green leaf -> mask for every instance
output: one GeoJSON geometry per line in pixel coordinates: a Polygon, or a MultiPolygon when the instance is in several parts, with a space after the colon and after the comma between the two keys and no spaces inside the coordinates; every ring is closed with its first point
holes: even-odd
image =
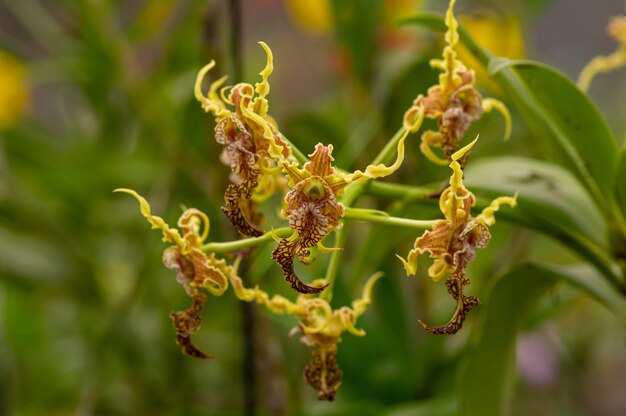
{"type": "Polygon", "coordinates": [[[595,270],[588,266],[581,264],[563,267],[543,265],[543,267],[559,275],[567,284],[580,290],[603,306],[609,311],[613,313],[622,324],[626,326],[626,297],[605,281],[595,270]]]}
{"type": "Polygon", "coordinates": [[[519,192],[518,205],[515,211],[541,226],[546,223],[572,235],[586,237],[606,247],[606,226],[599,211],[583,187],[569,172],[558,166],[550,163],[523,157],[505,156],[469,161],[465,171],[465,184],[482,196],[486,194],[491,197],[503,195],[512,195],[519,192]]]}
{"type": "Polygon", "coordinates": [[[570,268],[563,268],[529,264],[508,273],[496,282],[488,297],[483,311],[484,321],[478,330],[479,336],[473,352],[469,355],[461,374],[459,393],[462,414],[468,416],[505,415],[512,389],[515,373],[515,347],[517,335],[534,305],[561,280],[578,288],[592,297],[617,315],[622,323],[626,323],[626,300],[604,282],[594,270],[586,266],[570,268]]]}
{"type": "Polygon", "coordinates": [[[504,275],[495,285],[483,310],[484,322],[479,329],[480,335],[474,350],[469,356],[462,373],[459,392],[462,414],[469,416],[506,415],[505,408],[511,393],[514,377],[514,365],[516,337],[528,313],[541,297],[546,294],[558,280],[557,276],[536,266],[528,265],[504,275]]]}
{"type": "Polygon", "coordinates": [[[500,59],[492,59],[489,64],[489,69],[494,78],[514,101],[525,118],[529,126],[541,140],[548,140],[558,159],[562,159],[588,186],[593,193],[596,184],[609,201],[613,192],[615,173],[617,162],[617,142],[604,119],[586,95],[567,77],[547,65],[529,61],[511,61],[500,59]]]}
{"type": "Polygon", "coordinates": [[[607,237],[607,226],[596,206],[574,176],[561,167],[548,163],[522,157],[497,157],[474,161],[468,164],[465,175],[465,183],[480,195],[491,197],[477,199],[477,208],[481,209],[488,205],[491,198],[503,195],[511,195],[519,192],[518,205],[515,209],[501,210],[496,217],[528,227],[547,235],[559,241],[595,266],[615,288],[621,287],[623,278],[615,272],[615,260],[609,256],[607,237]]]}
{"type": "Polygon", "coordinates": [[[381,0],[332,0],[332,5],[335,29],[338,40],[346,49],[351,59],[351,64],[350,68],[361,83],[368,86],[371,81],[374,67],[373,62],[377,49],[376,37],[382,4],[381,0]]]}
{"type": "Polygon", "coordinates": [[[624,218],[626,218],[626,148],[623,148],[620,155],[620,160],[618,165],[616,179],[616,184],[617,196],[624,218]]]}
{"type": "Polygon", "coordinates": [[[457,401],[452,398],[444,398],[446,397],[412,403],[406,403],[392,408],[384,413],[383,416],[457,416],[459,413],[458,408],[459,406],[457,401]]]}

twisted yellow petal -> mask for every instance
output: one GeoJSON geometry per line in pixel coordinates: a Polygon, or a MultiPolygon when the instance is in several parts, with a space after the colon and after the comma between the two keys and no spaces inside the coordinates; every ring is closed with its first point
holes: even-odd
{"type": "Polygon", "coordinates": [[[397,157],[394,163],[389,166],[383,164],[373,165],[368,165],[364,172],[359,170],[355,171],[354,173],[345,175],[344,178],[348,183],[364,178],[373,179],[385,177],[390,175],[399,169],[403,162],[405,154],[405,141],[411,131],[412,130],[405,130],[397,145],[397,157]]]}
{"type": "Polygon", "coordinates": [[[118,188],[112,192],[120,192],[129,194],[135,198],[139,203],[141,213],[151,225],[152,229],[160,229],[163,234],[163,241],[172,243],[177,245],[182,251],[187,249],[185,241],[180,235],[177,229],[172,228],[160,217],[151,215],[151,211],[149,203],[141,196],[133,190],[125,188],[118,188]]]}
{"type": "Polygon", "coordinates": [[[511,117],[509,112],[506,106],[500,101],[493,98],[484,98],[482,102],[482,108],[484,112],[488,113],[495,109],[497,111],[501,114],[504,119],[505,123],[505,130],[504,139],[505,141],[509,139],[511,135],[512,130],[512,126],[511,117]]]}
{"type": "Polygon", "coordinates": [[[513,197],[503,196],[497,198],[491,202],[489,206],[484,209],[477,217],[477,219],[489,227],[495,223],[495,218],[494,213],[499,210],[500,206],[504,204],[508,205],[513,208],[517,205],[518,192],[513,197]]]}
{"type": "Polygon", "coordinates": [[[451,157],[452,161],[449,165],[453,172],[450,178],[450,186],[451,190],[455,195],[459,195],[459,190],[463,188],[463,172],[460,163],[457,161],[460,159],[474,146],[478,139],[478,135],[472,142],[455,152],[451,157]]]}
{"type": "Polygon", "coordinates": [[[200,70],[196,78],[194,89],[195,98],[200,102],[205,112],[210,112],[217,118],[227,117],[231,113],[226,108],[217,91],[223,84],[226,80],[227,76],[222,77],[212,83],[207,96],[202,93],[202,83],[207,74],[216,64],[214,60],[212,60],[200,70]]]}

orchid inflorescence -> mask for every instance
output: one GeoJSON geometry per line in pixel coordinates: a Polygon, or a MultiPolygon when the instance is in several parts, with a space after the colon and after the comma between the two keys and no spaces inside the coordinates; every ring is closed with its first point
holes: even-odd
{"type": "Polygon", "coordinates": [[[306,264],[314,246],[322,253],[332,252],[335,260],[340,258],[342,247],[326,247],[322,240],[343,226],[343,221],[350,218],[429,229],[417,238],[406,259],[400,257],[408,275],[416,275],[418,255],[427,253],[435,260],[427,274],[436,281],[446,276],[446,287],[457,303],[453,318],[444,326],[434,328],[419,321],[425,329],[434,334],[453,334],[461,328],[468,312],[478,304],[478,298],[463,294],[469,281],[466,272],[477,248],[485,247],[490,240],[489,227],[495,222],[494,213],[504,204],[515,207],[517,197],[498,197],[475,218],[470,214],[476,198],[463,184],[463,167],[475,140],[459,150],[459,145],[471,122],[481,117],[484,111],[498,109],[505,117],[509,134],[509,115],[503,104],[493,99],[483,99],[474,87],[474,73],[457,59],[455,48],[458,43],[457,23],[453,13],[455,0],[451,0],[446,16],[447,33],[443,59],[431,63],[442,72],[438,84],[429,89],[427,96],[419,95],[405,114],[402,127],[376,161],[363,170],[347,173],[333,165],[333,145],[318,143],[306,161],[293,155],[301,153],[280,132],[275,121],[268,114],[269,77],[273,69],[273,56],[269,46],[260,42],[266,54],[266,67],[260,72],[261,80],[254,85],[244,83],[224,87],[226,76],[214,81],[205,95],[202,88],[204,78],[215,65],[214,60],[200,70],[195,85],[195,96],[205,110],[215,117],[215,140],[224,147],[221,160],[231,168],[230,183],[225,190],[223,212],[232,226],[245,238],[229,242],[207,242],[211,225],[208,216],[196,208],[186,209],[178,220],[178,229],[170,227],[162,218],[152,215],[148,201],[131,189],[118,189],[133,196],[138,200],[142,214],[154,229],[159,229],[169,246],[162,255],[166,267],[176,272],[176,278],[191,299],[189,309],[171,313],[177,341],[185,355],[206,359],[214,358],[198,348],[190,338],[200,327],[202,310],[208,300],[207,294],[222,296],[230,288],[239,301],[258,303],[272,313],[292,315],[299,323],[291,333],[299,333],[302,343],[315,348],[312,361],[304,371],[307,382],[319,391],[319,399],[332,401],[340,384],[341,372],[337,364],[337,345],[346,331],[359,337],[366,333],[355,324],[370,303],[373,286],[381,274],[375,274],[365,283],[361,297],[348,306],[334,309],[330,302],[335,273],[327,273],[326,278],[306,283],[295,274],[294,261],[296,257],[306,264]],[[439,206],[445,219],[424,221],[390,217],[385,213],[351,207],[366,182],[391,175],[401,167],[405,156],[405,142],[410,134],[419,130],[425,117],[437,119],[439,130],[423,132],[421,148],[427,158],[438,164],[448,164],[452,170],[449,185],[440,195],[439,206]],[[289,285],[298,293],[294,301],[279,295],[271,296],[259,287],[246,287],[238,266],[248,251],[241,250],[276,240],[277,244],[271,255],[289,285]],[[288,227],[265,230],[259,206],[277,191],[283,194],[282,217],[288,221],[288,227]],[[394,149],[396,153],[395,163],[382,163],[394,149]],[[434,154],[433,147],[443,150],[442,156],[434,154]]]}

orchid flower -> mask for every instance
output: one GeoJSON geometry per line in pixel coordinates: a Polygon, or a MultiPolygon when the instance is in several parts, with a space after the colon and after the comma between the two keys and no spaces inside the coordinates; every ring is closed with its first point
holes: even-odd
{"type": "MultiPolygon", "coordinates": [[[[313,360],[305,369],[304,376],[308,383],[319,391],[318,396],[320,400],[332,401],[340,385],[342,373],[337,364],[337,345],[341,340],[341,334],[346,331],[356,336],[364,336],[366,332],[356,327],[356,321],[365,311],[371,302],[371,293],[374,285],[382,274],[378,273],[370,277],[363,288],[361,297],[353,301],[350,307],[345,306],[334,310],[326,300],[307,294],[299,294],[295,303],[279,295],[270,296],[259,288],[246,288],[241,279],[236,273],[230,273],[230,281],[236,296],[239,300],[247,302],[255,302],[264,306],[273,313],[291,315],[300,320],[299,325],[292,330],[292,334],[298,333],[302,342],[309,346],[318,348],[312,352],[313,360]]],[[[321,279],[314,283],[318,286],[325,286],[321,279]]]]}
{"type": "Polygon", "coordinates": [[[451,0],[445,18],[447,29],[445,36],[446,46],[443,52],[443,59],[430,61],[431,66],[442,71],[439,77],[439,84],[432,87],[428,90],[427,96],[419,95],[414,101],[411,108],[405,113],[404,120],[405,128],[409,129],[412,124],[415,132],[420,127],[413,122],[417,114],[422,112],[425,117],[436,120],[439,127],[437,131],[427,131],[422,134],[420,149],[427,158],[436,164],[445,165],[449,163],[450,156],[458,150],[458,141],[462,139],[472,122],[479,119],[484,112],[489,112],[494,109],[500,112],[505,119],[506,125],[505,138],[510,137],[510,115],[504,104],[497,100],[490,98],[483,99],[475,87],[475,75],[473,70],[467,69],[457,57],[455,48],[459,42],[458,23],[453,13],[453,8],[457,0],[451,0]],[[432,147],[442,149],[445,158],[440,157],[433,151],[432,147]]]}
{"type": "Polygon", "coordinates": [[[270,48],[263,42],[259,42],[266,54],[267,59],[266,66],[260,73],[262,79],[254,85],[247,83],[239,83],[232,87],[226,97],[229,87],[222,87],[227,77],[225,76],[213,82],[206,96],[202,91],[202,83],[207,74],[216,64],[212,61],[200,70],[197,76],[195,86],[195,96],[205,111],[213,114],[216,122],[215,137],[217,142],[225,146],[221,159],[232,169],[231,182],[225,193],[225,204],[222,209],[232,225],[243,235],[259,237],[264,232],[258,225],[263,216],[256,210],[256,202],[267,198],[275,188],[278,178],[265,178],[269,176],[278,176],[280,171],[274,167],[275,161],[280,161],[290,156],[291,150],[287,144],[281,137],[268,113],[269,104],[267,98],[270,88],[268,79],[273,70],[273,56],[270,48]],[[228,110],[229,105],[234,111],[228,110]]]}
{"type": "Polygon", "coordinates": [[[219,259],[212,253],[208,255],[202,252],[200,248],[208,236],[210,224],[207,215],[194,208],[185,210],[177,222],[182,234],[176,229],[172,228],[160,217],[152,215],[149,203],[142,197],[134,191],[129,189],[116,189],[115,192],[123,192],[132,195],[139,203],[141,213],[151,225],[153,229],[160,229],[163,235],[163,241],[173,244],[164,250],[163,257],[163,262],[166,267],[176,271],[176,280],[181,284],[192,301],[192,305],[184,311],[172,312],[170,316],[176,331],[176,341],[184,353],[197,358],[210,359],[215,358],[200,350],[191,340],[191,335],[199,330],[201,322],[201,313],[207,300],[206,295],[200,291],[203,289],[215,296],[221,296],[228,288],[228,277],[232,274],[233,268],[227,264],[225,260],[219,259]]]}
{"type": "Polygon", "coordinates": [[[516,197],[498,197],[474,219],[471,214],[471,209],[475,203],[475,197],[463,184],[463,174],[459,160],[474,146],[476,140],[454,153],[450,165],[452,172],[449,185],[440,196],[439,207],[445,218],[434,225],[415,241],[413,249],[409,252],[406,260],[399,256],[408,275],[415,275],[417,270],[417,262],[420,254],[427,253],[435,260],[428,270],[428,274],[435,282],[447,275],[446,287],[457,303],[453,316],[445,326],[433,327],[419,321],[426,330],[434,334],[454,334],[461,328],[468,312],[480,302],[477,297],[464,295],[463,288],[471,282],[466,276],[467,265],[474,259],[476,249],[486,247],[491,237],[488,227],[495,223],[494,213],[504,204],[512,207],[516,206],[516,197]]]}
{"type": "MultiPolygon", "coordinates": [[[[272,257],[282,269],[286,281],[299,293],[318,293],[326,287],[313,287],[304,283],[295,275],[293,258],[297,255],[304,263],[310,253],[309,248],[316,245],[323,251],[330,251],[321,244],[324,237],[341,226],[339,220],[344,214],[344,206],[337,200],[348,184],[359,180],[379,178],[390,175],[400,167],[404,159],[404,143],[411,130],[406,129],[397,144],[397,159],[390,167],[383,164],[370,165],[363,171],[358,170],[350,174],[341,172],[333,166],[332,145],[325,146],[319,142],[316,146],[314,153],[309,155],[310,159],[301,169],[296,162],[283,161],[282,166],[289,179],[290,190],[285,195],[285,207],[280,214],[289,220],[289,225],[294,231],[290,237],[278,240],[278,246],[272,253],[272,257]]],[[[422,117],[418,117],[417,123],[421,123],[422,117]]]]}

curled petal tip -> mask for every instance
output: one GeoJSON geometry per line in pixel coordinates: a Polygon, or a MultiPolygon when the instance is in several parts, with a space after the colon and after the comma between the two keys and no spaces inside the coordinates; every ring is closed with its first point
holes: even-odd
{"type": "Polygon", "coordinates": [[[200,70],[197,75],[194,87],[194,92],[195,96],[198,101],[202,102],[205,98],[202,92],[202,83],[207,74],[216,64],[214,60],[212,60],[200,70]]]}
{"type": "Polygon", "coordinates": [[[324,246],[323,242],[321,241],[317,243],[317,246],[320,252],[325,253],[329,253],[343,250],[343,247],[328,247],[324,246]]]}
{"type": "Polygon", "coordinates": [[[266,52],[267,54],[271,56],[272,54],[271,50],[267,44],[263,41],[259,41],[258,44],[262,46],[262,47],[266,52]]]}
{"type": "Polygon", "coordinates": [[[396,254],[396,257],[402,262],[407,275],[408,276],[415,275],[416,273],[416,268],[413,266],[406,260],[402,257],[400,255],[396,254]]]}
{"type": "Polygon", "coordinates": [[[512,132],[512,125],[511,116],[506,106],[501,101],[491,98],[485,98],[482,103],[482,107],[484,112],[490,112],[494,109],[499,112],[504,119],[505,127],[504,140],[507,141],[509,140],[512,132]]]}

